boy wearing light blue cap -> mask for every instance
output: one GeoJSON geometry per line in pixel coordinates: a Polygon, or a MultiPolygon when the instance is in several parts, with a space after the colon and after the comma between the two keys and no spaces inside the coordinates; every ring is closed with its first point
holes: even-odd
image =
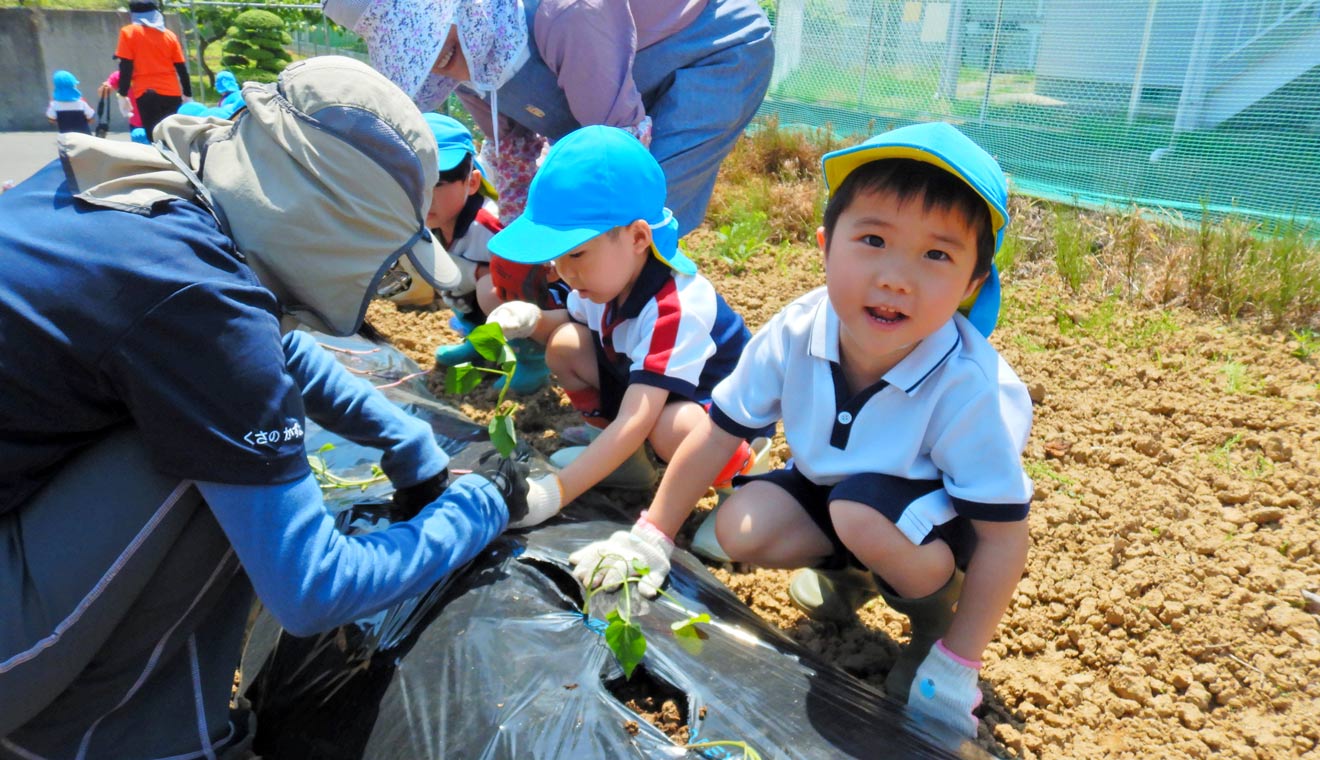
{"type": "Polygon", "coordinates": [[[96,113],[83,97],[78,88],[79,82],[73,74],[65,70],[58,70],[53,73],[53,92],[45,116],[62,133],[71,132],[92,133],[91,127],[96,118],[96,113]]]}
{"type": "MultiPolygon", "coordinates": [[[[954,127],[939,123],[905,127],[823,157],[823,169],[830,196],[818,238],[826,263],[826,283],[782,310],[753,338],[732,374],[715,388],[709,422],[684,442],[674,458],[647,513],[653,526],[672,537],[704,491],[699,487],[746,433],[781,419],[794,458],[785,469],[746,479],[716,512],[718,546],[733,560],[771,566],[820,568],[795,575],[789,596],[814,619],[846,619],[877,593],[911,620],[912,637],[885,681],[889,696],[908,703],[916,715],[976,737],[979,659],[1005,610],[1024,568],[1028,541],[1026,516],[1033,488],[1020,463],[1033,415],[1026,387],[986,340],[998,314],[998,288],[992,261],[1008,220],[1006,179],[994,159],[954,127]]],[[[635,529],[589,546],[574,572],[585,584],[610,586],[644,564],[651,586],[660,586],[669,567],[666,546],[635,529]]]]}
{"type": "MultiPolygon", "coordinates": [[[[750,335],[745,325],[678,246],[678,224],[665,204],[666,184],[660,165],[634,136],[616,127],[592,126],[573,131],[554,146],[530,185],[525,212],[489,242],[493,254],[524,265],[552,262],[555,275],[572,287],[564,310],[544,312],[533,304],[513,300],[492,310],[488,321],[499,323],[509,338],[530,337],[547,345],[547,362],[576,409],[603,432],[589,445],[555,460],[564,465],[557,478],[562,505],[601,482],[650,442],[658,458],[668,460],[691,431],[705,419],[712,388],[732,370],[750,335]]],[[[730,465],[726,480],[754,460],[750,446],[744,442],[723,457],[730,465]]],[[[719,474],[714,471],[701,488],[709,487],[719,474]]],[[[650,474],[639,486],[653,484],[654,473],[650,474]]]]}
{"type": "MultiPolygon", "coordinates": [[[[499,197],[480,163],[471,133],[461,122],[447,115],[428,113],[423,116],[437,141],[440,173],[426,221],[428,226],[439,238],[462,276],[461,282],[452,289],[439,291],[441,298],[454,312],[455,318],[450,324],[464,333],[485,320],[487,314],[503,301],[492,278],[492,255],[488,247],[490,239],[503,228],[496,214],[495,202],[499,197]]],[[[529,339],[512,343],[519,360],[511,388],[516,394],[535,393],[547,384],[549,375],[542,347],[529,339]]],[[[438,348],[435,354],[437,366],[448,366],[480,360],[476,349],[466,341],[438,348]]],[[[561,307],[568,288],[560,285],[549,300],[540,305],[561,307]]]]}

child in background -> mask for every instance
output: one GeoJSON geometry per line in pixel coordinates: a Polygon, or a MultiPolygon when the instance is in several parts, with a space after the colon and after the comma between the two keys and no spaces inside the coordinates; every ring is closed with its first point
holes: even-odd
{"type": "Polygon", "coordinates": [[[878,593],[911,620],[912,636],[886,679],[887,692],[917,713],[975,738],[979,663],[1023,572],[1028,545],[1027,514],[1033,487],[1020,462],[1033,415],[1026,387],[985,339],[998,315],[998,287],[991,263],[1008,220],[1006,179],[994,159],[948,123],[908,126],[825,156],[822,169],[831,195],[817,236],[826,262],[826,283],[781,310],[751,341],[733,373],[715,388],[710,416],[680,447],[650,507],[635,527],[573,553],[574,574],[587,586],[612,586],[637,573],[635,562],[649,569],[640,586],[645,594],[664,583],[675,534],[724,458],[752,431],[780,419],[794,457],[785,469],[746,479],[719,509],[715,527],[720,546],[734,560],[781,568],[822,568],[795,575],[789,594],[814,619],[849,619],[859,605],[878,593]],[[968,319],[957,311],[968,298],[976,298],[968,319]]]}
{"type": "Polygon", "coordinates": [[[113,96],[116,100],[120,114],[127,119],[130,132],[142,126],[141,118],[137,112],[136,106],[132,99],[117,92],[120,74],[116,68],[98,88],[98,97],[102,99],[113,96]]]}
{"type": "MultiPolygon", "coordinates": [[[[589,446],[556,452],[558,489],[546,488],[567,503],[603,480],[628,460],[646,456],[643,446],[649,440],[658,457],[667,461],[705,415],[711,389],[731,371],[750,336],[744,323],[678,247],[677,222],[665,205],[666,181],[659,164],[633,135],[615,127],[591,126],[571,132],[553,147],[530,185],[525,213],[489,241],[492,252],[515,263],[535,264],[551,262],[557,277],[572,287],[565,310],[544,312],[532,303],[514,301],[500,305],[488,317],[513,338],[529,337],[546,344],[546,360],[575,408],[602,432],[589,446]]],[[[701,486],[702,490],[747,468],[756,459],[745,440],[730,450],[701,486]]],[[[762,440],[758,453],[769,447],[762,440]]],[[[655,481],[651,471],[646,488],[655,481]]]]}
{"type": "Polygon", "coordinates": [[[227,70],[222,70],[215,76],[215,88],[221,99],[216,107],[218,116],[228,119],[244,105],[240,86],[233,73],[227,70]]]}
{"type": "MultiPolygon", "coordinates": [[[[455,289],[441,292],[441,297],[453,310],[459,321],[458,327],[465,332],[485,321],[487,314],[502,302],[492,279],[489,240],[503,228],[491,207],[499,197],[477,158],[471,133],[460,121],[448,116],[428,112],[423,116],[430,126],[439,146],[440,179],[433,191],[431,206],[426,221],[428,227],[437,235],[463,276],[463,282],[455,289]]],[[[542,345],[522,338],[510,343],[519,359],[510,390],[520,394],[532,393],[546,386],[549,376],[542,345]]],[[[448,366],[479,360],[479,355],[468,341],[438,348],[435,355],[437,365],[448,366]]],[[[557,284],[551,287],[553,308],[561,308],[568,291],[567,285],[557,284]]]]}
{"type": "Polygon", "coordinates": [[[60,133],[78,132],[90,135],[92,126],[96,118],[96,112],[85,100],[78,88],[79,83],[72,73],[65,70],[56,70],[53,75],[53,94],[45,114],[48,120],[55,125],[60,133]]]}

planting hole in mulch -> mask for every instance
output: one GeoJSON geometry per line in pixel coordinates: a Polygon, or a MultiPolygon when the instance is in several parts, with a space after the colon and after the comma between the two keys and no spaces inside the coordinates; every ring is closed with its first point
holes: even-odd
{"type": "MultiPolygon", "coordinates": [[[[688,699],[686,694],[673,685],[651,675],[644,665],[639,665],[634,671],[630,680],[621,677],[604,682],[606,689],[621,703],[637,714],[640,718],[658,729],[678,745],[685,745],[688,741],[690,733],[687,710],[688,699]]],[[[624,721],[622,728],[630,734],[635,734],[638,729],[634,721],[624,721]]]]}

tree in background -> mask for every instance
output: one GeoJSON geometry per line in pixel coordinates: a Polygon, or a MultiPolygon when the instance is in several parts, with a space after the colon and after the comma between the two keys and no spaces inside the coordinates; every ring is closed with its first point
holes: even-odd
{"type": "Polygon", "coordinates": [[[285,29],[285,23],[279,16],[264,10],[253,9],[242,12],[234,20],[234,24],[227,31],[223,50],[225,54],[221,61],[222,65],[231,69],[239,81],[255,81],[266,82],[275,81],[281,71],[292,60],[284,46],[291,44],[292,39],[285,29]]]}
{"type": "MultiPolygon", "coordinates": [[[[239,15],[245,12],[242,6],[195,6],[180,2],[168,0],[161,6],[171,13],[176,13],[188,20],[192,28],[189,33],[194,35],[203,52],[212,44],[223,40],[239,15]]],[[[260,3],[270,12],[282,18],[288,25],[299,26],[325,22],[320,10],[312,11],[271,7],[286,4],[306,4],[304,0],[250,0],[255,5],[260,3]]],[[[200,67],[213,88],[216,72],[212,70],[203,55],[200,67]]],[[[240,83],[244,77],[239,76],[240,83]]],[[[246,0],[235,0],[242,3],[246,0]]]]}

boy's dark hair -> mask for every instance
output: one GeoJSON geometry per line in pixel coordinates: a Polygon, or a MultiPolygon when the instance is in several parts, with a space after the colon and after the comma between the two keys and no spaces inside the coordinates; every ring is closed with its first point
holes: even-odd
{"type": "Polygon", "coordinates": [[[995,239],[993,224],[988,205],[967,183],[944,169],[926,162],[903,158],[873,160],[854,169],[831,196],[824,212],[823,225],[827,248],[840,215],[853,204],[858,195],[894,193],[901,205],[921,195],[926,212],[935,208],[960,212],[976,235],[976,263],[972,277],[978,277],[989,272],[994,257],[995,239]]]}
{"type": "Polygon", "coordinates": [[[454,167],[448,170],[440,172],[437,185],[461,181],[467,181],[471,174],[473,166],[473,157],[470,155],[465,155],[462,161],[454,167]]]}

